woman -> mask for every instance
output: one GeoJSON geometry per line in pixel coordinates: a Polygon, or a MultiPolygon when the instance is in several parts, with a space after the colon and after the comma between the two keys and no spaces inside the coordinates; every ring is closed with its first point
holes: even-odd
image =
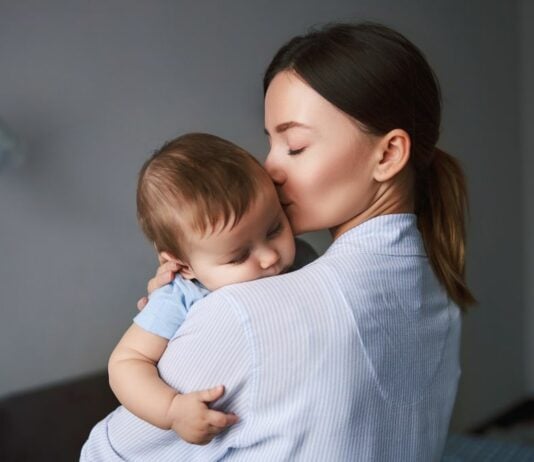
{"type": "MultiPolygon", "coordinates": [[[[122,410],[106,421],[104,442],[119,456],[152,460],[285,460],[438,461],[441,457],[459,378],[460,310],[475,302],[464,280],[464,213],[466,198],[463,176],[455,159],[435,147],[439,135],[440,97],[438,82],[420,51],[400,34],[380,25],[368,24],[336,25],[291,40],[276,54],[265,75],[265,123],[271,146],[265,165],[273,179],[295,234],[328,228],[335,240],[325,255],[294,273],[227,287],[198,302],[160,362],[160,375],[171,385],[184,392],[224,383],[227,391],[216,407],[239,414],[240,422],[205,446],[189,446],[168,433],[150,428],[122,410]]],[[[164,263],[149,285],[150,290],[168,282],[170,266],[164,263]]]]}

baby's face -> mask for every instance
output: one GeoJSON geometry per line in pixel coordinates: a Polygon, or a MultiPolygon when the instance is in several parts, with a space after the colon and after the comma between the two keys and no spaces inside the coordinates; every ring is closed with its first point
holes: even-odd
{"type": "Polygon", "coordinates": [[[234,228],[229,225],[223,229],[217,229],[207,236],[202,237],[193,235],[188,244],[188,256],[189,270],[183,273],[185,277],[198,279],[209,291],[231,284],[276,275],[285,271],[292,265],[295,254],[294,238],[290,226],[279,202],[274,186],[270,184],[265,186],[257,199],[234,228]]]}

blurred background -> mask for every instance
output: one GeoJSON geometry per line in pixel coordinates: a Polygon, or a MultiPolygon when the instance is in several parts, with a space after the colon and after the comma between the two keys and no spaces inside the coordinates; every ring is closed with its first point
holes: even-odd
{"type": "MultiPolygon", "coordinates": [[[[137,227],[135,212],[136,175],[144,160],[165,141],[187,131],[206,131],[231,139],[263,160],[268,148],[263,129],[262,73],[276,50],[292,36],[331,21],[374,20],[396,28],[422,49],[441,81],[444,107],[441,147],[461,159],[468,178],[471,203],[468,250],[468,280],[480,304],[464,317],[461,384],[452,423],[454,433],[473,429],[531,396],[534,391],[534,213],[529,198],[533,194],[534,60],[534,3],[529,1],[397,0],[201,1],[72,1],[0,0],[0,116],[5,150],[0,152],[0,393],[3,402],[97,374],[105,369],[109,353],[137,311],[135,305],[157,265],[152,249],[137,227]]],[[[319,233],[304,236],[320,253],[329,245],[329,235],[319,233]]]]}

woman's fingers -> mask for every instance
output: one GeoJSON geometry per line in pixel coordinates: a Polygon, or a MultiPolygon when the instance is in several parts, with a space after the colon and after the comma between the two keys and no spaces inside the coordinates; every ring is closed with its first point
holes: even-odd
{"type": "MultiPolygon", "coordinates": [[[[149,295],[155,290],[169,284],[174,278],[176,273],[181,269],[181,265],[175,261],[171,261],[167,259],[169,257],[164,253],[158,254],[158,259],[161,265],[157,268],[156,275],[150,279],[147,285],[147,291],[149,295]]],[[[137,306],[138,310],[142,310],[148,302],[148,297],[143,297],[137,301],[137,306]]]]}
{"type": "MultiPolygon", "coordinates": [[[[157,268],[156,275],[150,279],[147,285],[147,291],[149,295],[155,290],[169,284],[174,279],[175,275],[181,268],[180,264],[173,261],[165,260],[165,256],[160,253],[157,258],[160,262],[160,266],[157,268]]],[[[140,311],[145,307],[148,301],[147,297],[143,297],[137,301],[137,307],[140,311]]]]}
{"type": "Polygon", "coordinates": [[[137,309],[140,311],[145,307],[148,302],[148,298],[147,297],[143,297],[139,299],[137,303],[137,309]]]}
{"type": "Polygon", "coordinates": [[[158,268],[156,274],[153,278],[149,280],[147,287],[147,292],[150,294],[155,290],[171,282],[173,279],[178,269],[179,269],[177,264],[173,262],[166,262],[158,268]]]}
{"type": "Polygon", "coordinates": [[[149,280],[147,287],[147,292],[150,294],[155,290],[162,287],[167,284],[171,282],[173,278],[173,272],[165,272],[155,276],[155,277],[149,280]]]}
{"type": "Polygon", "coordinates": [[[156,276],[163,273],[171,271],[176,271],[178,265],[174,262],[170,261],[163,261],[165,262],[161,263],[156,272],[156,276]]]}

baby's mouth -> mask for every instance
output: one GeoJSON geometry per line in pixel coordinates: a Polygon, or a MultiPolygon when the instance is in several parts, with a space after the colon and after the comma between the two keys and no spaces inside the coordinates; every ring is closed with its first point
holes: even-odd
{"type": "Polygon", "coordinates": [[[270,277],[278,275],[283,273],[284,271],[285,273],[285,268],[277,268],[275,271],[271,271],[263,276],[261,277],[270,277]]]}

